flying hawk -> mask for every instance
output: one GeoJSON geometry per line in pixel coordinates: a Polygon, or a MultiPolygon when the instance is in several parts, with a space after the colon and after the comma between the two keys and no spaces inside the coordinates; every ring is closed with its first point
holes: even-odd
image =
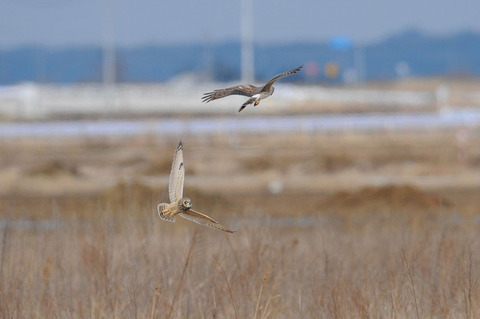
{"type": "Polygon", "coordinates": [[[157,209],[158,214],[161,219],[172,222],[176,221],[175,216],[179,216],[183,218],[202,225],[218,229],[227,232],[232,233],[235,232],[222,225],[210,217],[206,215],[191,209],[192,205],[191,199],[183,196],[183,192],[185,171],[183,159],[183,143],[180,141],[175,152],[172,165],[169,181],[169,195],[170,203],[162,203],[158,204],[157,209]]]}
{"type": "Polygon", "coordinates": [[[240,112],[248,105],[253,103],[256,107],[260,102],[261,100],[266,98],[270,96],[274,93],[274,89],[273,85],[278,79],[289,76],[298,72],[302,69],[303,65],[298,67],[287,72],[282,73],[277,75],[271,79],[263,86],[258,87],[251,84],[244,84],[231,87],[223,89],[218,89],[208,93],[205,93],[202,98],[202,102],[208,102],[231,95],[241,95],[250,97],[240,108],[237,112],[240,112]]]}

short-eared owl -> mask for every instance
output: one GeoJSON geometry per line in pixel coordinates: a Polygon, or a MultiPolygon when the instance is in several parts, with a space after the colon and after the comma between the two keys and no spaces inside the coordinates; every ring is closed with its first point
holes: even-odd
{"type": "Polygon", "coordinates": [[[274,88],[273,86],[274,82],[281,78],[289,76],[298,72],[302,69],[303,65],[298,67],[287,72],[282,73],[277,75],[270,80],[263,86],[258,87],[251,84],[247,84],[239,85],[223,89],[218,89],[208,93],[205,93],[201,100],[207,103],[211,101],[231,95],[241,95],[250,97],[240,108],[237,112],[240,112],[248,105],[253,103],[256,107],[260,102],[260,100],[264,99],[270,96],[274,93],[274,88]]]}
{"type": "Polygon", "coordinates": [[[176,221],[175,216],[179,216],[183,218],[202,225],[222,230],[226,232],[234,233],[233,231],[218,223],[218,222],[206,215],[191,209],[192,205],[190,198],[183,196],[183,192],[185,171],[183,159],[183,145],[181,141],[177,147],[173,160],[169,181],[169,196],[170,204],[166,203],[162,203],[158,204],[157,209],[158,214],[161,219],[172,222],[176,221]]]}

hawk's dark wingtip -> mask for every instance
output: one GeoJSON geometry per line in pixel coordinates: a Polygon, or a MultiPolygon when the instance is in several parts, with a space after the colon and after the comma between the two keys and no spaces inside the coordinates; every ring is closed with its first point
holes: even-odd
{"type": "Polygon", "coordinates": [[[204,93],[202,98],[201,99],[203,103],[207,103],[213,100],[212,96],[214,92],[207,92],[209,93],[204,93]]]}

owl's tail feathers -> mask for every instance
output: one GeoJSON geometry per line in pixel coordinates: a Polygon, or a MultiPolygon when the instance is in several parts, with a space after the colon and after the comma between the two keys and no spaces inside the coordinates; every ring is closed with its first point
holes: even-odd
{"type": "Polygon", "coordinates": [[[175,218],[167,216],[164,214],[165,208],[169,205],[165,203],[160,203],[159,205],[158,203],[157,210],[158,216],[163,220],[171,222],[175,222],[176,221],[175,218]]]}

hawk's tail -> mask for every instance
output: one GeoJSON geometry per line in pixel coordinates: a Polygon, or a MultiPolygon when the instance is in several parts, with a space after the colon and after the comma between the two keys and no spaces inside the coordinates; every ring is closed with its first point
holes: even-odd
{"type": "Polygon", "coordinates": [[[240,112],[248,105],[254,103],[256,99],[255,98],[251,98],[248,100],[243,104],[242,105],[239,109],[238,112],[240,112]]]}

